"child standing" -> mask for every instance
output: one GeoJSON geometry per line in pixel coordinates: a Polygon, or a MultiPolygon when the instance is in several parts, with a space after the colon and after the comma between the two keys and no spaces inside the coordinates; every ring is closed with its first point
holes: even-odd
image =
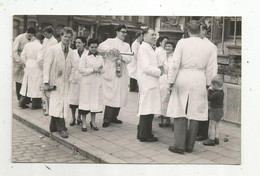
{"type": "Polygon", "coordinates": [[[208,139],[202,143],[204,144],[202,145],[211,146],[215,146],[215,144],[219,144],[219,122],[223,116],[223,102],[224,96],[223,87],[223,83],[222,79],[217,76],[216,76],[212,78],[211,85],[208,91],[208,99],[210,103],[210,107],[209,124],[209,129],[208,134],[209,132],[208,139]]]}

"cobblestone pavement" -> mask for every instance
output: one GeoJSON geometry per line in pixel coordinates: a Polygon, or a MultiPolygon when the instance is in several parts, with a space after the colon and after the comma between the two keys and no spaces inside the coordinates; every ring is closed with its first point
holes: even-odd
{"type": "Polygon", "coordinates": [[[55,163],[94,163],[94,162],[83,156],[74,151],[73,151],[62,145],[50,138],[42,135],[42,134],[14,119],[13,120],[13,143],[12,147],[13,151],[12,156],[12,161],[16,163],[30,162],[34,162],[39,163],[39,162],[50,163],[48,162],[55,163]]]}

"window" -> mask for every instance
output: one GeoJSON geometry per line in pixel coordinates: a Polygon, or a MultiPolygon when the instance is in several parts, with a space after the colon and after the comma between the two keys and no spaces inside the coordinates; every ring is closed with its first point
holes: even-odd
{"type": "MultiPolygon", "coordinates": [[[[241,18],[237,18],[236,21],[236,36],[241,36],[241,26],[242,28],[241,22],[241,18]]],[[[232,36],[234,36],[235,28],[235,18],[231,18],[230,21],[230,27],[229,34],[232,36]]]]}

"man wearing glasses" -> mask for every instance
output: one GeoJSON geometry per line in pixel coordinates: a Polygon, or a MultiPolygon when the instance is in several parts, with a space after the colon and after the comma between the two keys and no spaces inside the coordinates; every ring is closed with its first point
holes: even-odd
{"type": "Polygon", "coordinates": [[[119,115],[120,108],[126,106],[127,101],[128,89],[128,72],[126,66],[132,60],[132,56],[124,55],[119,54],[122,53],[131,53],[130,45],[124,41],[127,34],[126,25],[120,25],[115,28],[116,34],[116,38],[110,38],[106,40],[100,44],[98,49],[100,53],[105,55],[105,63],[104,67],[105,73],[103,77],[104,79],[102,88],[103,90],[103,102],[105,106],[104,118],[102,127],[106,128],[112,123],[118,124],[122,124],[122,121],[117,119],[118,113],[119,115]]]}

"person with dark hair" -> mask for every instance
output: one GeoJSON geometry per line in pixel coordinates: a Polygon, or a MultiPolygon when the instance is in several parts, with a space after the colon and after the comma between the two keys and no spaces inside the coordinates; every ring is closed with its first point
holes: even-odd
{"type": "Polygon", "coordinates": [[[20,107],[24,108],[28,105],[25,104],[28,102],[28,99],[32,98],[32,105],[31,109],[37,109],[41,108],[41,98],[42,94],[40,90],[40,86],[42,85],[42,78],[41,80],[42,75],[42,71],[39,67],[38,62],[38,58],[42,49],[42,44],[44,37],[45,36],[41,33],[37,33],[36,36],[36,40],[33,41],[26,44],[21,54],[21,58],[22,60],[25,64],[25,72],[20,93],[22,95],[19,102],[20,107]]]}
{"type": "Polygon", "coordinates": [[[162,66],[162,64],[166,59],[167,55],[166,57],[166,52],[164,48],[165,47],[165,43],[170,39],[166,36],[161,36],[157,39],[156,44],[156,48],[155,50],[157,58],[159,65],[160,66],[162,66]]]}
{"type": "Polygon", "coordinates": [[[199,37],[200,29],[200,25],[197,21],[193,20],[189,22],[188,27],[189,38],[179,40],[176,46],[172,59],[170,59],[170,64],[168,74],[168,90],[171,92],[166,116],[174,118],[174,146],[169,146],[169,151],[176,153],[183,154],[185,151],[191,153],[193,150],[197,134],[199,121],[203,121],[207,120],[208,116],[207,85],[208,87],[211,83],[211,79],[213,74],[214,60],[214,50],[203,40],[199,37]]]}
{"type": "MultiPolygon", "coordinates": [[[[207,42],[209,46],[213,48],[215,51],[214,56],[214,60],[213,75],[211,76],[216,76],[217,74],[218,69],[217,56],[217,47],[206,37],[207,27],[205,23],[203,22],[201,22],[200,31],[200,38],[201,38],[207,42]]],[[[196,140],[198,141],[202,141],[207,139],[208,138],[209,120],[205,121],[200,121],[199,123],[198,132],[196,140]]],[[[211,113],[209,112],[208,112],[209,115],[211,113]]],[[[208,110],[210,111],[210,109],[208,110]]]]}
{"type": "Polygon", "coordinates": [[[50,24],[49,26],[45,27],[42,31],[45,37],[44,42],[43,40],[43,45],[44,49],[50,48],[49,47],[54,45],[58,43],[58,41],[54,38],[53,34],[54,30],[50,24]]]}
{"type": "Polygon", "coordinates": [[[82,125],[82,131],[85,132],[87,131],[86,117],[89,112],[91,116],[91,118],[90,125],[91,129],[98,131],[100,129],[98,129],[95,121],[96,113],[101,113],[103,108],[102,107],[102,88],[101,90],[102,81],[101,74],[105,73],[104,72],[103,65],[104,65],[102,56],[97,52],[98,45],[99,43],[97,39],[91,38],[88,42],[88,46],[89,50],[88,54],[83,56],[82,58],[79,62],[79,72],[82,76],[80,84],[80,85],[79,108],[82,115],[83,124],[82,125]]]}
{"type": "Polygon", "coordinates": [[[15,81],[16,85],[16,95],[19,102],[21,95],[20,96],[20,91],[22,84],[24,73],[24,68],[25,64],[22,60],[20,56],[22,52],[25,45],[26,44],[34,40],[35,28],[31,27],[29,27],[26,32],[17,36],[14,41],[13,46],[13,81],[15,81]]]}
{"type": "Polygon", "coordinates": [[[159,127],[169,127],[170,125],[170,117],[167,117],[166,115],[168,104],[169,99],[167,85],[168,87],[167,80],[167,76],[169,68],[169,63],[172,58],[174,52],[175,44],[174,42],[168,40],[165,44],[166,58],[163,62],[162,65],[164,69],[164,73],[162,76],[161,75],[159,80],[160,84],[161,104],[161,113],[159,117],[161,119],[161,123],[159,123],[159,127]],[[164,120],[166,120],[165,124],[164,121],[164,120]]]}
{"type": "Polygon", "coordinates": [[[68,117],[69,112],[68,95],[69,83],[71,72],[73,61],[73,51],[68,46],[73,33],[72,29],[68,27],[64,27],[60,32],[61,38],[61,42],[57,44],[50,47],[44,60],[44,67],[43,71],[44,71],[43,77],[44,87],[45,90],[51,90],[50,95],[49,115],[51,116],[50,128],[50,132],[59,132],[62,138],[68,138],[67,129],[65,125],[65,121],[64,119],[68,117]]]}
{"type": "Polygon", "coordinates": [[[116,27],[116,38],[109,38],[100,44],[98,50],[100,53],[105,55],[104,67],[105,73],[103,76],[103,85],[102,85],[104,100],[105,109],[103,123],[102,127],[106,128],[112,123],[118,124],[122,124],[122,121],[117,118],[118,114],[119,114],[120,108],[126,106],[127,101],[128,89],[127,81],[128,79],[128,72],[126,66],[132,60],[132,56],[128,55],[122,55],[121,53],[131,54],[130,44],[124,42],[127,34],[126,25],[120,25],[116,27]]]}
{"type": "Polygon", "coordinates": [[[137,60],[138,50],[140,46],[143,39],[142,32],[137,32],[135,36],[136,38],[136,40],[132,43],[131,47],[132,51],[134,54],[134,56],[132,60],[127,66],[129,74],[130,80],[130,92],[138,92],[138,86],[136,78],[136,74],[137,60]]]}
{"type": "Polygon", "coordinates": [[[81,75],[79,72],[79,63],[81,59],[82,59],[85,54],[86,56],[88,52],[85,47],[86,47],[87,42],[85,37],[78,37],[80,36],[76,37],[75,42],[77,49],[72,51],[74,52],[74,59],[72,67],[70,85],[69,84],[68,102],[70,106],[72,115],[72,118],[69,124],[70,124],[70,126],[76,125],[75,124],[76,121],[79,126],[82,123],[80,111],[78,109],[78,113],[77,122],[76,119],[76,109],[77,109],[79,105],[80,87],[81,75]]]}
{"type": "Polygon", "coordinates": [[[156,32],[151,28],[149,28],[145,30],[144,29],[143,34],[144,40],[141,45],[138,51],[137,70],[137,77],[139,88],[139,98],[138,109],[139,123],[137,127],[137,138],[141,142],[155,142],[159,139],[152,134],[152,125],[154,114],[161,114],[160,88],[159,81],[160,76],[164,73],[163,67],[159,67],[156,56],[156,54],[152,47],[156,40],[156,32]]]}

